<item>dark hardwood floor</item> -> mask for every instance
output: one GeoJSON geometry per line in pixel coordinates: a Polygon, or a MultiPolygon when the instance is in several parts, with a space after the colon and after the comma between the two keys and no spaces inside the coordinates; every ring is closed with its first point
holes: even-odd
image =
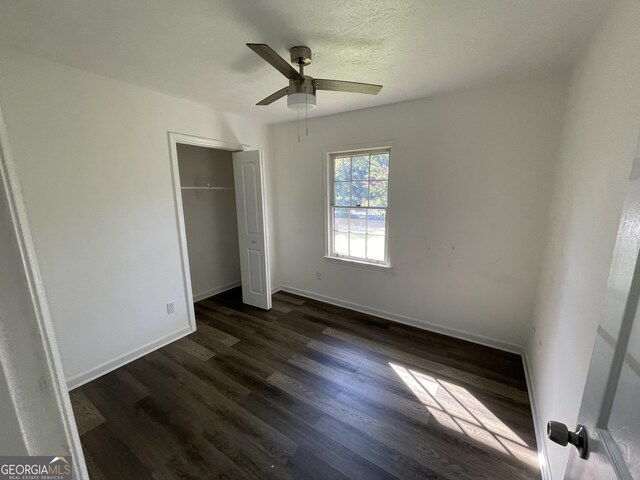
{"type": "Polygon", "coordinates": [[[532,421],[521,361],[518,356],[284,293],[275,294],[273,309],[268,312],[243,305],[239,288],[195,304],[199,331],[73,391],[71,396],[91,477],[95,480],[146,479],[278,478],[327,479],[536,479],[540,478],[532,421]]]}

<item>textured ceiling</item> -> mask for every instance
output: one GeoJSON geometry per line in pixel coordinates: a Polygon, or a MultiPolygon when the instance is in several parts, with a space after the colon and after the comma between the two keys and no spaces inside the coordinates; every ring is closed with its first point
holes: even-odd
{"type": "Polygon", "coordinates": [[[297,44],[312,47],[314,63],[304,71],[311,76],[383,84],[384,88],[378,96],[319,91],[316,116],[423,97],[504,76],[527,74],[535,70],[565,67],[572,63],[612,3],[608,0],[179,0],[5,0],[0,3],[0,45],[61,63],[206,104],[220,110],[252,115],[271,122],[296,118],[283,99],[268,107],[255,107],[257,101],[287,84],[287,80],[244,45],[248,42],[267,43],[288,60],[288,48],[297,44]]]}

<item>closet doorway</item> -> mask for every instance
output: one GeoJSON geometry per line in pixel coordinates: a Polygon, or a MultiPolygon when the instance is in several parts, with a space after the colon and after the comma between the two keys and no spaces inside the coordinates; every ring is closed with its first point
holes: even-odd
{"type": "Polygon", "coordinates": [[[262,151],[251,151],[248,146],[174,133],[169,133],[173,178],[174,194],[186,295],[190,309],[191,325],[196,327],[192,303],[241,285],[244,303],[265,309],[271,309],[271,290],[262,151]]]}

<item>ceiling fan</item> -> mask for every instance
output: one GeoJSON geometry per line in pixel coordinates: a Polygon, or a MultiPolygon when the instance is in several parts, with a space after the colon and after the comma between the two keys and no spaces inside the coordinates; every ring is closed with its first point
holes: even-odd
{"type": "Polygon", "coordinates": [[[305,46],[296,46],[290,49],[291,63],[299,66],[299,72],[294,68],[266,44],[247,43],[247,46],[289,79],[289,85],[270,95],[256,104],[260,106],[268,105],[287,95],[287,107],[297,110],[316,107],[316,90],[325,90],[376,95],[382,89],[382,85],[371,84],[337,80],[323,79],[316,79],[304,74],[304,67],[310,65],[312,54],[310,48],[305,46]]]}

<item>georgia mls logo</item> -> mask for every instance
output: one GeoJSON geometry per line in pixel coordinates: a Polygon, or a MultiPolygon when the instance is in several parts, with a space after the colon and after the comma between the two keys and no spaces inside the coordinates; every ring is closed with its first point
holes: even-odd
{"type": "Polygon", "coordinates": [[[62,456],[49,457],[41,456],[27,456],[19,457],[0,457],[0,480],[71,480],[72,476],[72,469],[68,457],[62,456]]]}
{"type": "Polygon", "coordinates": [[[56,456],[49,462],[50,468],[49,466],[50,473],[54,472],[58,473],[62,473],[61,469],[70,473],[71,467],[65,457],[60,456],[56,456]]]}

